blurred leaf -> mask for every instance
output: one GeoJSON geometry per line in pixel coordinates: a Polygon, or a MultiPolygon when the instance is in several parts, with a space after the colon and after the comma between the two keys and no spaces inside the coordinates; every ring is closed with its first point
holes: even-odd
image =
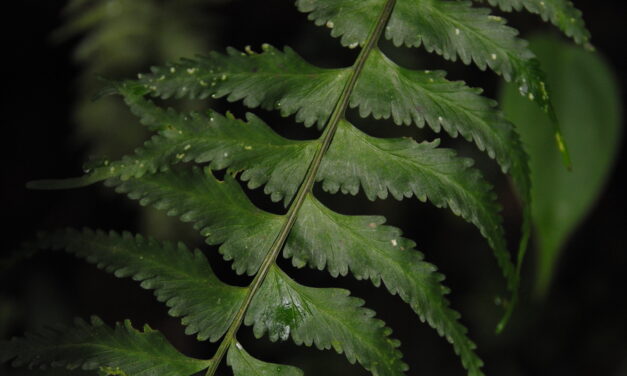
{"type": "Polygon", "coordinates": [[[544,295],[549,287],[560,252],[573,232],[591,209],[609,174],[618,148],[621,131],[621,115],[619,93],[615,76],[608,65],[599,54],[589,52],[561,41],[554,37],[538,36],[530,40],[532,49],[537,55],[548,76],[548,82],[553,91],[555,109],[563,130],[564,137],[572,153],[573,171],[568,171],[563,167],[559,153],[553,146],[553,129],[549,118],[529,102],[520,97],[514,85],[504,85],[501,94],[501,102],[507,118],[516,124],[529,154],[532,173],[532,184],[533,218],[536,229],[536,241],[538,252],[537,279],[536,284],[537,292],[544,295]]]}

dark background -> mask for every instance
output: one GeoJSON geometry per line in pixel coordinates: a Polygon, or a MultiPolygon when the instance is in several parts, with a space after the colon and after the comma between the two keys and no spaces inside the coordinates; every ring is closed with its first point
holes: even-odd
{"type": "MultiPolygon", "coordinates": [[[[333,208],[359,214],[383,214],[417,243],[420,250],[447,275],[453,304],[462,314],[486,364],[487,375],[627,375],[627,285],[625,237],[625,151],[621,149],[614,172],[595,209],[572,238],[562,258],[551,290],[545,301],[533,299],[530,286],[533,275],[533,252],[527,260],[522,303],[505,333],[495,337],[493,330],[501,311],[492,303],[504,284],[484,241],[474,228],[448,213],[411,200],[369,203],[364,197],[323,197],[333,208]]],[[[1,38],[3,50],[2,121],[2,179],[3,250],[8,254],[39,230],[69,226],[138,231],[136,204],[96,186],[79,190],[50,192],[27,191],[24,186],[27,181],[40,178],[78,176],[89,146],[75,142],[71,113],[76,94],[76,79],[81,67],[72,62],[71,54],[77,40],[54,45],[48,36],[62,23],[60,12],[66,2],[23,0],[4,7],[1,38]]],[[[146,322],[163,331],[178,348],[191,355],[209,357],[212,345],[194,343],[193,337],[185,336],[177,320],[168,317],[165,308],[130,280],[119,280],[66,254],[43,254],[15,265],[0,275],[0,332],[4,338],[50,323],[98,313],[108,324],[130,317],[137,326],[146,322]]],[[[277,46],[291,45],[309,60],[323,66],[349,65],[355,52],[345,51],[325,30],[315,27],[287,1],[241,1],[206,9],[217,15],[220,22],[213,29],[218,50],[230,44],[239,48],[269,42],[277,46]]],[[[461,375],[465,374],[449,345],[415,317],[410,309],[380,289],[345,278],[334,280],[325,273],[304,271],[301,275],[288,268],[301,282],[318,286],[341,286],[351,289],[354,295],[366,298],[370,307],[394,329],[395,336],[401,340],[410,375],[461,375]]],[[[597,49],[610,60],[624,89],[626,79],[624,22],[627,17],[625,2],[577,0],[576,5],[582,10],[597,49]]],[[[310,375],[324,372],[329,375],[366,374],[359,366],[350,366],[342,356],[265,340],[253,341],[247,328],[239,337],[253,355],[266,359],[299,365],[310,375]]],[[[414,49],[422,64],[449,69],[450,76],[486,88],[488,96],[496,97],[497,78],[493,74],[447,62],[414,49]]],[[[505,208],[506,227],[514,243],[520,214],[505,181],[490,162],[479,162],[493,182],[505,208]]],[[[233,284],[246,281],[232,276],[229,267],[197,238],[188,239],[188,244],[205,248],[220,277],[233,284]]],[[[506,16],[525,35],[537,30],[552,30],[535,16],[506,16]]],[[[252,198],[262,206],[276,210],[263,196],[254,191],[252,198]]],[[[279,119],[274,115],[261,112],[265,119],[279,119]]],[[[458,141],[444,140],[445,144],[459,145],[458,141]]]]}

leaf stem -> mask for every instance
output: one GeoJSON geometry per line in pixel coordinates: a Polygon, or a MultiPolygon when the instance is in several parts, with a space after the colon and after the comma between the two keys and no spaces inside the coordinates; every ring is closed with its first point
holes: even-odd
{"type": "Polygon", "coordinates": [[[206,376],[214,376],[217,369],[230,345],[234,342],[235,336],[254,297],[258,291],[279,254],[297,218],[298,213],[315,182],[316,176],[324,156],[331,144],[339,123],[344,117],[349,104],[350,97],[371,51],[375,48],[392,13],[396,0],[387,0],[382,11],[367,38],[361,51],[352,67],[348,82],[346,83],[324,131],[319,140],[320,145],[313,158],[303,181],[286,215],[286,220],[261,264],[258,272],[249,286],[247,294],[213,358],[210,366],[207,370],[206,376]]]}

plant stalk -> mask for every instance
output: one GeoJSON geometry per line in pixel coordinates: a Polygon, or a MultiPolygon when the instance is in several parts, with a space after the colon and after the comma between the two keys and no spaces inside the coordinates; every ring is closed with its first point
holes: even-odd
{"type": "Polygon", "coordinates": [[[320,145],[314,156],[303,181],[286,215],[286,220],[264,259],[258,272],[249,286],[247,294],[213,358],[211,365],[207,370],[206,376],[214,376],[217,369],[229,347],[236,340],[235,336],[254,297],[261,286],[271,268],[274,264],[297,218],[298,213],[315,182],[316,176],[324,156],[331,144],[340,122],[344,117],[349,104],[350,97],[371,51],[375,48],[392,13],[396,0],[388,0],[385,4],[381,13],[378,18],[376,23],[370,32],[362,49],[351,69],[349,78],[330,117],[326,127],[319,140],[320,145]]]}

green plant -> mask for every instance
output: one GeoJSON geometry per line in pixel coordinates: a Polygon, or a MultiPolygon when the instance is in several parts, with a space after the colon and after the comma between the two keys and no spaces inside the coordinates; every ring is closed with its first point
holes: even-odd
{"type": "MultiPolygon", "coordinates": [[[[80,144],[89,145],[89,154],[101,159],[105,157],[115,159],[123,155],[146,138],[149,131],[135,126],[136,118],[129,113],[124,103],[113,97],[106,97],[96,101],[92,100],[93,94],[102,88],[102,82],[98,77],[120,77],[129,76],[148,68],[152,62],[173,60],[181,56],[190,56],[211,49],[216,42],[212,28],[217,22],[207,10],[229,0],[193,0],[171,1],[145,0],[98,0],[94,1],[72,0],[63,8],[64,22],[53,34],[54,41],[66,41],[72,38],[80,39],[73,51],[73,61],[82,67],[76,85],[78,89],[74,106],[73,119],[76,125],[74,136],[80,144]]],[[[149,234],[180,234],[184,224],[176,223],[174,219],[160,217],[153,210],[143,210],[142,221],[146,224],[140,231],[149,234]]]]}
{"type": "Polygon", "coordinates": [[[532,187],[532,210],[537,252],[536,283],[536,294],[546,295],[561,251],[578,226],[593,207],[608,177],[619,148],[622,129],[620,95],[616,79],[611,67],[600,54],[591,54],[554,37],[537,36],[530,39],[530,46],[541,62],[553,93],[552,97],[556,113],[561,122],[565,139],[572,149],[572,158],[575,168],[571,171],[559,168],[560,159],[556,150],[547,146],[550,142],[550,123],[544,114],[518,95],[515,88],[510,85],[504,86],[500,101],[505,114],[516,126],[530,156],[532,187]]]}
{"type": "MultiPolygon", "coordinates": [[[[206,375],[213,375],[225,355],[235,374],[301,374],[295,367],[265,363],[250,356],[235,338],[242,323],[251,326],[257,338],[267,333],[271,341],[292,339],[298,344],[337,350],[375,375],[401,375],[407,368],[389,329],[346,290],[308,287],[298,284],[274,263],[280,252],[297,267],[326,268],[334,276],[349,274],[381,284],[408,303],[418,316],[450,341],[470,375],[481,375],[482,363],[456,312],[449,307],[441,276],[396,228],[385,225],[382,217],[341,215],[332,211],[314,197],[312,187],[319,180],[326,191],[356,194],[361,189],[369,199],[392,197],[414,197],[447,208],[477,226],[492,248],[512,294],[501,329],[516,302],[519,267],[529,233],[529,175],[526,156],[513,126],[495,109],[495,103],[460,82],[447,81],[440,71],[414,71],[397,66],[377,46],[382,34],[397,45],[421,46],[449,58],[489,68],[518,85],[520,92],[552,116],[548,90],[538,64],[514,29],[505,26],[504,20],[466,2],[423,0],[299,0],[296,5],[319,25],[327,25],[346,47],[362,48],[353,66],[341,69],[321,69],[308,64],[292,50],[263,45],[261,54],[247,48],[156,68],[136,80],[112,84],[109,92],[121,95],[132,110],[155,135],[133,154],[120,160],[89,167],[86,176],[72,180],[31,182],[33,188],[76,188],[101,181],[145,205],[152,205],[195,225],[209,244],[221,244],[220,251],[237,273],[255,276],[248,288],[226,285],[214,275],[201,251],[190,252],[185,246],[124,233],[71,229],[43,234],[25,248],[64,249],[120,277],[133,277],[170,307],[170,315],[181,317],[187,334],[195,334],[199,340],[221,341],[216,354],[209,360],[192,359],[178,352],[150,327],[138,332],[127,322],[110,329],[97,318],[0,343],[0,359],[21,366],[92,370],[114,375],[188,375],[207,369],[206,375]],[[438,141],[418,143],[411,139],[381,139],[367,135],[349,123],[345,116],[348,107],[358,108],[361,117],[391,118],[398,124],[416,124],[472,140],[510,174],[523,201],[525,217],[517,267],[511,262],[493,192],[469,159],[456,157],[452,150],[438,148],[438,141]],[[213,112],[184,114],[158,107],[146,96],[204,98],[212,96],[281,112],[308,126],[316,125],[323,132],[317,140],[299,141],[284,139],[252,113],[243,120],[213,112]],[[288,212],[279,215],[261,211],[248,200],[236,179],[237,175],[250,188],[262,187],[273,201],[282,201],[288,212]],[[212,170],[227,170],[223,182],[214,177],[212,170]],[[203,168],[177,165],[183,162],[209,165],[203,168]]],[[[549,18],[582,44],[588,41],[579,15],[568,1],[499,2],[503,8],[522,5],[549,18]]],[[[557,144],[565,151],[556,127],[557,144]]]]}

